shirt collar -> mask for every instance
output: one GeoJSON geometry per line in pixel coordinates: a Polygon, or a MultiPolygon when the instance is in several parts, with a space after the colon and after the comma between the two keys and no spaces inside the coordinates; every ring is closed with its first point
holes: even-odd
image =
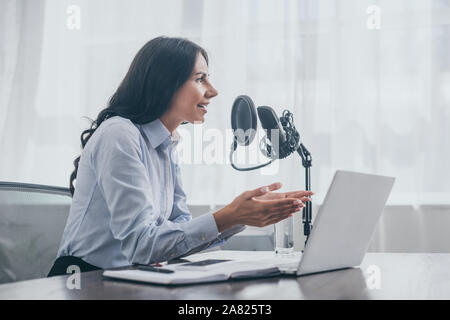
{"type": "Polygon", "coordinates": [[[177,144],[180,138],[180,136],[176,130],[175,130],[171,136],[170,132],[159,119],[157,119],[149,123],[142,125],[142,127],[151,145],[155,149],[161,145],[164,149],[168,147],[171,143],[177,144]]]}

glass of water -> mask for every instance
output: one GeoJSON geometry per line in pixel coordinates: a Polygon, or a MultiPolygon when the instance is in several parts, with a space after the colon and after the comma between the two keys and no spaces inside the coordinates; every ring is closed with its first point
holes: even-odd
{"type": "Polygon", "coordinates": [[[275,253],[278,255],[285,255],[293,253],[294,245],[294,229],[293,216],[285,219],[275,224],[274,228],[275,228],[274,236],[275,240],[275,253]]]}

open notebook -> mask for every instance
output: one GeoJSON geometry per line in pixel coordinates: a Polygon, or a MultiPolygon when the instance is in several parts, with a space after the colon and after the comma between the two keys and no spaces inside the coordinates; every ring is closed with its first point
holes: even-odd
{"type": "MultiPolygon", "coordinates": [[[[251,252],[254,254],[245,256],[242,252],[230,251],[224,252],[225,256],[221,256],[221,252],[216,251],[190,256],[189,260],[193,262],[206,262],[195,265],[190,263],[163,265],[162,268],[175,271],[172,273],[162,273],[136,269],[137,268],[122,270],[107,270],[103,272],[103,277],[143,282],[167,285],[175,285],[225,281],[232,279],[242,279],[268,277],[280,275],[280,271],[275,262],[279,262],[279,259],[273,259],[273,252],[251,252]],[[218,260],[223,260],[222,262],[208,263],[211,259],[218,260]],[[262,263],[255,264],[253,260],[258,260],[262,263]]],[[[293,257],[283,259],[284,262],[298,264],[301,256],[291,256],[293,257]]]]}

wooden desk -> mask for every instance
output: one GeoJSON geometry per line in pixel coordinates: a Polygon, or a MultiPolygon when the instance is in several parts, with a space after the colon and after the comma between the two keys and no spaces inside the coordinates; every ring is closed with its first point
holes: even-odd
{"type": "Polygon", "coordinates": [[[0,299],[166,299],[170,300],[179,299],[207,300],[212,299],[228,300],[289,299],[450,299],[450,254],[431,254],[367,253],[360,268],[355,268],[300,277],[289,277],[285,276],[270,278],[194,285],[190,286],[167,287],[108,279],[102,277],[102,271],[95,271],[81,274],[81,289],[67,289],[66,282],[69,276],[63,276],[25,281],[8,284],[0,285],[0,299]],[[379,278],[375,275],[379,270],[379,278]]]}

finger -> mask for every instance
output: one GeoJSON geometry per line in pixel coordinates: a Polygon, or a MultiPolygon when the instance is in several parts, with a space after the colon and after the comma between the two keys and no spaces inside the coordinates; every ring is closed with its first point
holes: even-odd
{"type": "Polygon", "coordinates": [[[246,192],[246,197],[247,199],[251,199],[252,197],[256,197],[261,196],[267,193],[268,192],[280,189],[281,187],[281,183],[277,182],[278,183],[274,183],[268,186],[261,187],[250,191],[246,192]]]}
{"type": "Polygon", "coordinates": [[[280,207],[285,205],[294,204],[302,204],[302,201],[298,199],[293,198],[275,199],[269,199],[271,200],[253,198],[252,201],[259,204],[265,209],[269,209],[275,207],[280,207]]]}
{"type": "Polygon", "coordinates": [[[282,184],[278,182],[277,182],[275,183],[274,183],[268,186],[270,192],[271,190],[271,192],[279,189],[282,187],[282,184]]]}
{"type": "MultiPolygon", "coordinates": [[[[267,193],[262,196],[263,198],[263,200],[268,200],[281,199],[286,198],[285,194],[284,193],[270,192],[268,193],[267,193]]],[[[259,198],[257,197],[254,197],[251,199],[255,198],[259,198]]]]}
{"type": "Polygon", "coordinates": [[[264,216],[268,216],[275,214],[281,210],[288,209],[294,209],[298,210],[305,206],[300,200],[296,199],[292,199],[288,201],[268,201],[265,203],[261,203],[260,206],[259,210],[263,213],[264,216]]]}
{"type": "Polygon", "coordinates": [[[305,207],[305,205],[301,203],[302,204],[295,203],[297,204],[293,204],[277,207],[275,207],[268,210],[267,213],[270,215],[276,215],[287,210],[300,210],[305,207]]]}
{"type": "Polygon", "coordinates": [[[314,195],[314,192],[310,191],[306,191],[300,190],[302,191],[298,191],[288,192],[287,191],[286,196],[290,198],[297,198],[308,197],[314,195]]]}

